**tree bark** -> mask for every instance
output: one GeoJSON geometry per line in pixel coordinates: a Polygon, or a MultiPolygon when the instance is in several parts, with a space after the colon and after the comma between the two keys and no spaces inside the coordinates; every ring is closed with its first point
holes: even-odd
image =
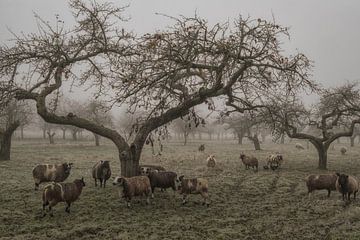
{"type": "Polygon", "coordinates": [[[19,126],[21,124],[17,121],[9,125],[9,127],[3,131],[0,130],[0,160],[10,160],[11,146],[11,139],[14,132],[19,126]]]}
{"type": "Polygon", "coordinates": [[[280,140],[280,144],[285,144],[285,134],[282,134],[280,140]]]}
{"type": "Polygon", "coordinates": [[[63,134],[62,135],[63,140],[67,139],[66,138],[66,129],[64,129],[66,128],[62,129],[63,134]]]}
{"type": "Polygon", "coordinates": [[[44,128],[42,129],[43,133],[43,139],[46,139],[46,129],[44,128]]]}
{"type": "Polygon", "coordinates": [[[72,139],[73,141],[77,141],[77,131],[72,131],[72,139]]]}
{"type": "Polygon", "coordinates": [[[51,133],[49,130],[47,133],[49,138],[49,142],[50,144],[54,144],[56,142],[54,140],[55,132],[51,133]]]}
{"type": "Polygon", "coordinates": [[[243,135],[241,132],[237,132],[238,144],[241,145],[243,144],[244,133],[243,135]]]}
{"type": "Polygon", "coordinates": [[[248,135],[248,138],[253,142],[255,150],[261,150],[260,144],[257,134],[254,134],[254,136],[248,135]]]}
{"type": "Polygon", "coordinates": [[[24,127],[22,124],[20,127],[21,140],[24,140],[24,127]]]}
{"type": "Polygon", "coordinates": [[[188,133],[186,132],[184,132],[184,147],[187,143],[188,137],[188,133]]]}
{"type": "Polygon", "coordinates": [[[310,141],[314,146],[316,149],[317,150],[319,159],[318,160],[318,168],[322,170],[326,170],[327,168],[327,152],[329,147],[331,143],[332,142],[326,142],[324,143],[320,141],[310,140],[310,141]]]}

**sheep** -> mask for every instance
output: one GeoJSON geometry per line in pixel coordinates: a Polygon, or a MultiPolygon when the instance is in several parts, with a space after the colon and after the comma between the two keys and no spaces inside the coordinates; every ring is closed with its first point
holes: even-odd
{"type": "Polygon", "coordinates": [[[53,216],[52,207],[53,207],[59,202],[66,202],[67,206],[66,205],[65,211],[70,214],[70,206],[72,202],[76,201],[79,197],[82,191],[82,189],[85,185],[84,179],[83,178],[81,179],[77,179],[75,180],[71,183],[57,183],[53,182],[45,186],[42,196],[43,204],[43,216],[47,215],[46,214],[45,209],[49,204],[48,210],[50,214],[50,216],[53,216]]]}
{"type": "Polygon", "coordinates": [[[151,192],[151,187],[149,178],[146,176],[136,176],[128,178],[119,176],[114,179],[113,184],[114,185],[118,185],[122,187],[123,187],[123,195],[119,197],[124,198],[126,198],[125,199],[127,203],[127,207],[130,207],[131,199],[135,196],[141,196],[145,195],[147,197],[146,202],[148,204],[150,203],[149,198],[149,196],[151,192]]]}
{"type": "Polygon", "coordinates": [[[295,146],[296,149],[300,150],[304,150],[305,149],[300,143],[296,143],[295,146]]]}
{"type": "Polygon", "coordinates": [[[256,172],[258,169],[258,162],[257,158],[256,158],[252,156],[247,156],[243,153],[241,153],[240,156],[240,158],[245,166],[246,170],[247,169],[251,168],[249,167],[256,168],[256,172]]]}
{"type": "Polygon", "coordinates": [[[182,203],[183,205],[187,203],[187,195],[190,194],[200,194],[203,198],[203,205],[209,206],[210,204],[208,200],[209,197],[208,192],[208,182],[206,179],[202,178],[195,178],[185,179],[183,175],[176,179],[176,182],[177,188],[180,194],[183,195],[183,199],[182,203]]]}
{"type": "Polygon", "coordinates": [[[281,154],[277,153],[276,154],[272,154],[267,157],[267,165],[263,167],[265,168],[263,169],[269,169],[269,168],[273,170],[277,169],[278,168],[282,165],[283,161],[283,156],[281,154]]]}
{"type": "Polygon", "coordinates": [[[106,181],[110,178],[111,174],[110,164],[109,161],[105,161],[101,160],[94,165],[92,169],[92,177],[94,178],[95,182],[95,188],[97,185],[97,179],[101,180],[100,181],[100,187],[104,186],[103,187],[105,188],[106,181]]]}
{"type": "Polygon", "coordinates": [[[356,197],[356,193],[358,192],[359,188],[359,184],[357,180],[352,176],[350,176],[343,174],[337,173],[338,179],[337,177],[336,184],[336,190],[338,190],[342,195],[343,200],[345,201],[346,197],[346,193],[347,195],[348,201],[350,201],[350,195],[353,194],[354,194],[354,200],[356,197]]]}
{"type": "Polygon", "coordinates": [[[334,174],[313,174],[306,177],[305,179],[308,190],[308,194],[310,197],[310,193],[315,190],[321,190],[325,189],[328,190],[328,196],[329,198],[332,190],[336,190],[336,182],[338,177],[336,173],[332,173],[334,174]]]}
{"type": "Polygon", "coordinates": [[[206,161],[207,163],[207,167],[213,168],[214,166],[215,168],[216,162],[214,155],[209,155],[206,161]]]}
{"type": "Polygon", "coordinates": [[[175,172],[167,171],[161,171],[159,172],[153,171],[148,174],[148,177],[150,181],[150,182],[152,194],[152,199],[154,196],[154,191],[156,187],[161,188],[163,192],[164,189],[171,188],[175,191],[174,192],[176,191],[176,181],[177,175],[175,172]]]}
{"type": "Polygon", "coordinates": [[[198,149],[198,151],[203,152],[204,152],[205,148],[205,145],[203,144],[201,144],[198,149]]]}
{"type": "Polygon", "coordinates": [[[152,171],[165,171],[165,168],[161,166],[153,165],[140,165],[138,170],[138,174],[144,176],[148,176],[148,174],[152,171]]]}
{"type": "Polygon", "coordinates": [[[35,190],[38,190],[39,186],[40,183],[45,182],[52,182],[50,181],[58,182],[62,182],[67,179],[70,173],[73,163],[64,163],[62,164],[42,164],[35,166],[33,170],[32,171],[33,177],[35,184],[35,190]]]}
{"type": "Polygon", "coordinates": [[[345,147],[341,147],[340,150],[341,154],[344,155],[345,155],[346,151],[347,153],[347,148],[345,147]]]}

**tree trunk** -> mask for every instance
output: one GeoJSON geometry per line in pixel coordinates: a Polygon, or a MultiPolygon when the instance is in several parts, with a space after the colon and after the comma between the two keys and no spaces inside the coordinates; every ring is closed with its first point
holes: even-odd
{"type": "Polygon", "coordinates": [[[54,144],[56,142],[54,140],[55,132],[52,133],[52,135],[50,131],[47,132],[49,138],[49,142],[50,144],[54,144]]]}
{"type": "Polygon", "coordinates": [[[46,129],[44,128],[42,129],[43,133],[43,139],[46,139],[46,129]]]}
{"type": "Polygon", "coordinates": [[[62,129],[63,133],[62,137],[64,141],[66,138],[66,129],[62,129]]]}
{"type": "Polygon", "coordinates": [[[286,135],[282,134],[280,140],[280,144],[284,144],[285,142],[285,136],[286,135]]]}
{"type": "Polygon", "coordinates": [[[22,124],[20,127],[21,140],[24,140],[24,127],[22,124]]]}
{"type": "Polygon", "coordinates": [[[10,160],[11,141],[12,136],[15,130],[19,127],[20,123],[16,121],[16,122],[13,123],[9,125],[9,126],[4,132],[0,131],[0,160],[10,160]]]}
{"type": "Polygon", "coordinates": [[[72,131],[72,137],[73,141],[77,141],[77,131],[72,131]]]}
{"type": "Polygon", "coordinates": [[[354,147],[354,143],[355,139],[356,136],[352,136],[351,138],[350,136],[350,146],[353,147],[354,147]]]}
{"type": "Polygon", "coordinates": [[[95,142],[95,146],[100,146],[100,136],[96,134],[94,134],[95,142]]]}
{"type": "Polygon", "coordinates": [[[319,156],[318,163],[318,168],[324,170],[328,169],[327,168],[327,152],[329,147],[331,143],[332,142],[324,143],[320,141],[316,141],[312,140],[314,141],[310,141],[315,147],[318,153],[318,158],[319,156]]]}
{"type": "Polygon", "coordinates": [[[184,132],[184,147],[187,143],[188,137],[188,133],[186,132],[184,132]]]}
{"type": "Polygon", "coordinates": [[[257,134],[254,134],[253,138],[251,135],[248,135],[248,138],[253,142],[255,150],[261,150],[260,144],[257,134]]]}
{"type": "Polygon", "coordinates": [[[244,136],[242,133],[238,132],[237,135],[238,140],[238,144],[241,145],[243,144],[243,140],[244,136]]]}

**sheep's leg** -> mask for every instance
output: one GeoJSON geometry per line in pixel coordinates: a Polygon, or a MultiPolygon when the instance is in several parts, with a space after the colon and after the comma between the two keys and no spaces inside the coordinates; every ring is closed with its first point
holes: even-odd
{"type": "Polygon", "coordinates": [[[100,183],[100,189],[103,185],[103,179],[101,178],[99,179],[100,183]]]}
{"type": "Polygon", "coordinates": [[[354,195],[354,201],[356,198],[357,190],[356,192],[355,190],[354,195]]]}
{"type": "Polygon", "coordinates": [[[149,194],[146,194],[146,204],[149,205],[150,203],[149,194]]]}
{"type": "Polygon", "coordinates": [[[350,201],[350,197],[351,193],[349,191],[348,196],[348,201],[350,201]]]}
{"type": "Polygon", "coordinates": [[[67,206],[65,210],[67,213],[70,213],[70,207],[71,203],[69,202],[67,202],[67,206]]]}
{"type": "Polygon", "coordinates": [[[127,207],[130,207],[131,206],[130,201],[131,203],[131,197],[128,197],[127,200],[127,207]]]}
{"type": "Polygon", "coordinates": [[[95,187],[97,187],[97,179],[95,177],[95,187]]]}
{"type": "Polygon", "coordinates": [[[103,188],[105,188],[106,180],[104,178],[103,183],[103,188]]]}
{"type": "Polygon", "coordinates": [[[202,192],[200,193],[204,200],[203,205],[209,206],[211,204],[207,203],[208,195],[208,193],[206,192],[202,192]]]}
{"type": "Polygon", "coordinates": [[[187,203],[186,198],[187,200],[187,195],[185,194],[183,194],[183,199],[182,204],[185,205],[187,203]]]}
{"type": "Polygon", "coordinates": [[[34,190],[37,191],[39,189],[39,185],[40,183],[39,182],[35,182],[35,186],[34,190]]]}
{"type": "Polygon", "coordinates": [[[42,210],[43,208],[43,217],[46,216],[46,206],[50,204],[48,203],[50,202],[46,201],[42,203],[44,204],[41,206],[43,206],[42,210]]]}
{"type": "Polygon", "coordinates": [[[332,190],[328,189],[328,193],[327,197],[330,197],[331,191],[332,190]]]}
{"type": "Polygon", "coordinates": [[[151,198],[154,198],[154,193],[155,187],[151,187],[151,198]]]}

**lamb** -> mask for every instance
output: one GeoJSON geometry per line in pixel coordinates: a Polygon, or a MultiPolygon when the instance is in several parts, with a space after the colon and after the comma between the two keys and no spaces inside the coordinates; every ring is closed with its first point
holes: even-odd
{"type": "Polygon", "coordinates": [[[205,145],[203,144],[201,144],[198,149],[198,151],[203,152],[204,152],[205,148],[205,145]]]}
{"type": "Polygon", "coordinates": [[[149,178],[146,176],[136,176],[128,178],[124,177],[119,177],[119,176],[114,179],[113,185],[118,185],[123,187],[123,195],[119,197],[125,198],[128,207],[130,207],[131,199],[135,196],[141,196],[145,195],[147,197],[146,202],[148,204],[150,203],[149,199],[149,195],[151,192],[151,187],[149,178]]]}
{"type": "Polygon", "coordinates": [[[77,179],[75,180],[71,183],[57,183],[53,182],[45,186],[42,197],[43,203],[43,216],[47,215],[46,214],[45,209],[47,205],[49,205],[48,210],[50,214],[50,216],[53,216],[52,207],[53,207],[59,202],[66,202],[67,205],[65,211],[70,214],[70,206],[72,202],[76,201],[79,197],[82,191],[82,189],[85,185],[84,179],[82,178],[83,179],[77,179]]]}
{"type": "Polygon", "coordinates": [[[356,194],[359,190],[359,184],[355,177],[346,175],[344,174],[337,173],[338,179],[337,177],[336,185],[336,189],[341,193],[342,193],[343,200],[345,201],[346,197],[346,193],[347,195],[348,201],[350,201],[350,195],[352,194],[354,195],[354,199],[356,198],[356,194]]]}
{"type": "Polygon", "coordinates": [[[246,156],[245,154],[241,153],[240,156],[240,158],[245,166],[246,170],[247,169],[251,168],[249,167],[256,168],[256,172],[258,169],[258,162],[257,158],[256,158],[252,156],[246,156]]]}
{"type": "Polygon", "coordinates": [[[300,143],[296,143],[295,146],[296,149],[300,150],[304,150],[305,149],[300,143]]]}
{"type": "Polygon", "coordinates": [[[39,186],[40,183],[45,182],[52,182],[50,181],[58,182],[62,182],[67,179],[70,173],[71,168],[73,164],[74,163],[64,163],[62,164],[43,164],[35,166],[32,172],[35,184],[35,190],[38,190],[39,186]]]}
{"type": "Polygon", "coordinates": [[[183,205],[187,203],[187,195],[190,194],[200,194],[203,198],[203,205],[209,206],[210,204],[208,201],[209,196],[208,193],[208,182],[206,179],[202,178],[195,178],[185,179],[183,175],[176,180],[177,189],[179,190],[179,193],[183,195],[183,205]]]}
{"type": "Polygon", "coordinates": [[[150,181],[151,188],[152,194],[152,199],[154,196],[154,191],[156,187],[160,188],[163,190],[168,188],[172,188],[175,192],[176,190],[176,181],[177,175],[175,172],[167,171],[161,171],[159,172],[153,171],[149,173],[148,177],[150,181]]]}
{"type": "Polygon", "coordinates": [[[345,155],[346,151],[347,153],[347,148],[345,147],[341,147],[340,150],[341,154],[344,155],[345,155]]]}
{"type": "Polygon", "coordinates": [[[207,163],[207,167],[213,168],[214,166],[215,168],[216,162],[214,155],[209,155],[206,161],[207,163]]]}
{"type": "Polygon", "coordinates": [[[321,190],[325,189],[328,190],[328,196],[329,198],[332,190],[336,190],[336,182],[338,177],[336,173],[332,173],[334,174],[317,174],[319,175],[314,174],[307,176],[306,179],[305,179],[308,190],[308,196],[312,191],[317,190],[321,190]]]}
{"type": "Polygon", "coordinates": [[[105,161],[101,160],[94,165],[92,171],[92,175],[95,181],[95,188],[97,185],[97,179],[101,180],[100,181],[100,187],[104,186],[103,187],[105,188],[106,181],[110,178],[111,174],[110,164],[109,161],[105,161]]]}

